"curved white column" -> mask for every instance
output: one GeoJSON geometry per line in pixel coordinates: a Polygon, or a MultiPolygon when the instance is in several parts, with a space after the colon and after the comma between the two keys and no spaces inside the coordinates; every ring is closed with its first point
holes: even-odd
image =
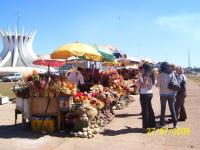
{"type": "Polygon", "coordinates": [[[0,63],[0,67],[3,67],[9,60],[10,58],[11,60],[11,51],[9,51],[2,61],[0,63]]]}
{"type": "Polygon", "coordinates": [[[7,33],[3,30],[1,30],[0,34],[1,34],[3,42],[3,47],[2,51],[0,55],[0,66],[4,66],[6,63],[11,57],[11,53],[9,49],[7,48],[8,44],[7,33]]]}
{"type": "Polygon", "coordinates": [[[18,59],[19,53],[17,46],[14,48],[13,58],[11,59],[13,59],[12,63],[12,67],[15,67],[18,59]]]}
{"type": "Polygon", "coordinates": [[[33,46],[33,41],[35,37],[37,31],[36,31],[32,32],[32,34],[30,36],[29,42],[27,44],[28,49],[30,49],[30,51],[29,52],[32,59],[36,59],[37,57],[37,55],[33,52],[33,48],[32,44],[33,46]]]}
{"type": "Polygon", "coordinates": [[[6,55],[4,54],[5,52],[5,44],[4,33],[0,28],[0,33],[2,40],[3,44],[3,48],[0,54],[0,58],[2,55],[6,55]]]}
{"type": "Polygon", "coordinates": [[[37,58],[37,56],[33,51],[33,50],[32,46],[34,38],[36,34],[36,31],[33,32],[28,34],[29,33],[25,34],[24,31],[24,27],[22,33],[18,33],[16,28],[15,26],[15,31],[13,34],[9,28],[7,33],[4,29],[0,29],[0,34],[2,38],[3,44],[3,48],[0,54],[0,66],[4,66],[9,60],[10,58],[12,68],[13,67],[18,66],[18,60],[20,60],[24,66],[32,66],[32,61],[37,58]]]}
{"type": "Polygon", "coordinates": [[[19,45],[18,43],[19,51],[20,59],[21,59],[23,64],[26,66],[28,66],[28,61],[25,51],[26,53],[26,46],[25,46],[23,41],[25,40],[23,40],[24,36],[21,34],[19,38],[19,45]]]}

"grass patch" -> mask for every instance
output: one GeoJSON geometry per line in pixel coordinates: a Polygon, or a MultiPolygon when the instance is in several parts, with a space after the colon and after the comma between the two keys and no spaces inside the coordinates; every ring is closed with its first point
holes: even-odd
{"type": "Polygon", "coordinates": [[[188,78],[192,80],[200,86],[200,76],[193,75],[189,75],[188,78]]]}
{"type": "Polygon", "coordinates": [[[15,83],[13,82],[0,82],[0,95],[4,96],[8,96],[10,100],[11,99],[12,99],[16,97],[14,93],[11,89],[15,83]]]}

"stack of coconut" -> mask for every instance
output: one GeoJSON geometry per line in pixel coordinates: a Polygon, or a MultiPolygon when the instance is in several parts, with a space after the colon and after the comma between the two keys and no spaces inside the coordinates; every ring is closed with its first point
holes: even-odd
{"type": "Polygon", "coordinates": [[[108,109],[100,110],[97,115],[96,112],[91,110],[90,111],[86,110],[89,108],[88,106],[83,104],[75,111],[74,110],[74,114],[76,114],[73,120],[74,127],[73,131],[75,132],[70,132],[70,134],[73,138],[74,137],[91,138],[95,136],[93,135],[99,133],[100,129],[101,128],[105,126],[107,124],[111,122],[114,117],[114,113],[113,115],[108,109]]]}
{"type": "Polygon", "coordinates": [[[99,133],[100,129],[99,126],[91,125],[90,125],[87,127],[82,129],[82,131],[74,132],[70,132],[70,135],[74,137],[89,138],[91,138],[95,136],[93,135],[99,133]]]}
{"type": "Polygon", "coordinates": [[[68,120],[72,120],[73,128],[73,132],[70,132],[70,135],[74,137],[91,138],[95,136],[93,135],[98,133],[100,129],[98,125],[93,125],[91,124],[91,120],[95,118],[96,115],[97,117],[97,109],[96,109],[91,105],[89,103],[85,104],[81,103],[75,103],[72,108],[70,112],[68,114],[68,120]]]}
{"type": "Polygon", "coordinates": [[[108,110],[103,110],[99,112],[98,116],[95,117],[91,122],[92,125],[97,126],[103,127],[107,124],[108,124],[112,121],[115,116],[115,115],[108,110]]]}
{"type": "Polygon", "coordinates": [[[124,95],[126,96],[123,96],[119,99],[117,100],[112,109],[115,110],[120,110],[125,108],[129,106],[130,103],[135,101],[134,97],[131,95],[127,96],[129,95],[124,95]]]}

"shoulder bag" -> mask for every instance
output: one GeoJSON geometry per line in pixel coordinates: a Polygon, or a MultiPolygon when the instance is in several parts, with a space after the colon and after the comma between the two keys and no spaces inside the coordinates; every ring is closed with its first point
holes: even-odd
{"type": "Polygon", "coordinates": [[[179,91],[180,90],[180,86],[176,78],[174,73],[172,73],[172,77],[169,82],[168,87],[170,89],[174,91],[179,91]]]}

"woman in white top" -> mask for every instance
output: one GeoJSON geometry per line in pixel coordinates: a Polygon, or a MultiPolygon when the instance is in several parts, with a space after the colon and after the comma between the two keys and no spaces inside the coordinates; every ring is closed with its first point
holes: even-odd
{"type": "Polygon", "coordinates": [[[139,69],[140,73],[138,81],[138,85],[140,94],[140,99],[142,110],[142,123],[143,129],[151,128],[155,127],[156,123],[155,122],[155,117],[151,102],[153,96],[152,89],[153,84],[153,80],[150,75],[146,72],[144,68],[145,68],[144,65],[148,65],[147,64],[143,64],[143,66],[139,69]]]}
{"type": "Polygon", "coordinates": [[[171,119],[173,123],[173,127],[175,128],[177,124],[177,120],[175,108],[176,94],[177,92],[172,90],[168,88],[168,85],[173,76],[176,76],[170,67],[170,66],[168,62],[162,62],[161,65],[160,69],[160,73],[157,78],[157,81],[156,86],[159,87],[160,99],[161,105],[161,109],[160,126],[162,127],[164,126],[165,120],[166,103],[168,100],[168,103],[171,114],[172,119],[171,119]]]}

